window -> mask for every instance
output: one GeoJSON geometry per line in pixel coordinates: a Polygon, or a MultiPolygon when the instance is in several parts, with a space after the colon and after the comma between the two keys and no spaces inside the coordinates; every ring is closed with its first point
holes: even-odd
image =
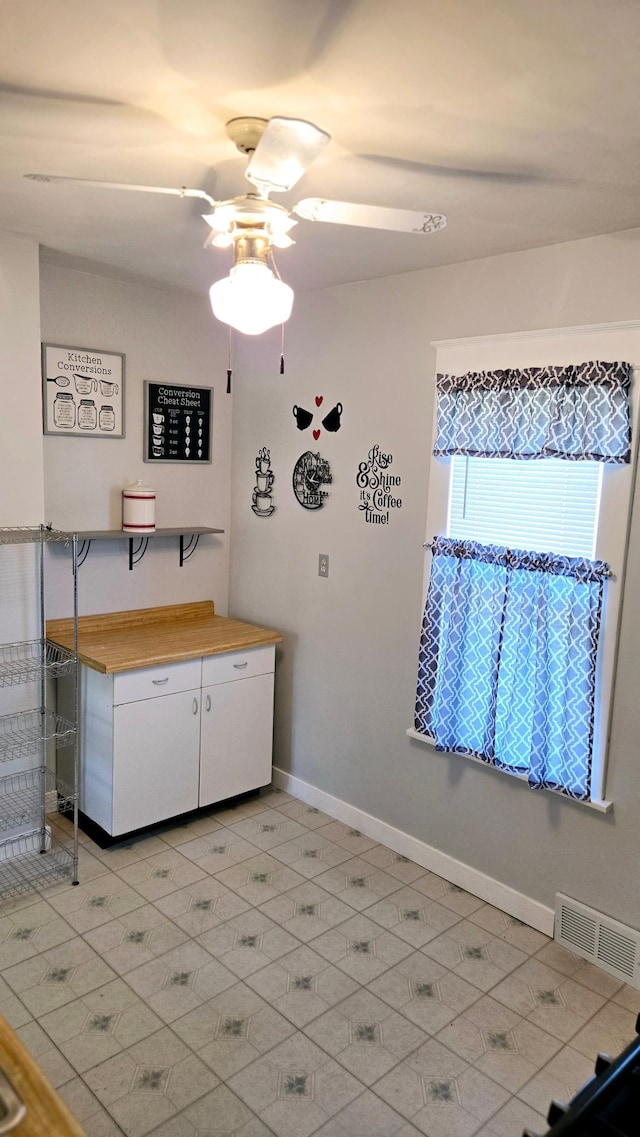
{"type": "MultiPolygon", "coordinates": [[[[609,363],[531,365],[531,354],[550,354],[549,345],[513,345],[520,337],[507,337],[513,357],[530,355],[522,369],[463,373],[459,360],[504,355],[504,350],[449,343],[438,354],[438,384],[446,415],[438,419],[430,477],[427,540],[438,556],[427,556],[426,585],[433,576],[430,634],[437,646],[426,661],[424,623],[416,719],[411,736],[436,742],[437,748],[464,753],[544,786],[603,807],[605,742],[608,730],[634,468],[629,439],[630,365],[609,363]],[[430,708],[440,700],[438,714],[418,716],[421,682],[429,688],[430,708]],[[490,730],[481,712],[483,696],[490,715],[490,730]],[[436,720],[440,735],[424,726],[436,720]]],[[[636,328],[631,335],[636,353],[640,342],[636,328]]],[[[634,393],[633,416],[637,419],[637,398],[634,393]]]]}
{"type": "Polygon", "coordinates": [[[447,536],[477,541],[486,544],[590,558],[595,557],[603,468],[603,464],[594,462],[569,462],[558,459],[524,462],[507,459],[466,457],[457,455],[451,458],[451,465],[447,536]]]}

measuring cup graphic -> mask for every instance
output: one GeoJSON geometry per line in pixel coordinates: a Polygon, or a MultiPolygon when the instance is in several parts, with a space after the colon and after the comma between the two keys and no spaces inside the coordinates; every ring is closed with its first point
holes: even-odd
{"type": "Polygon", "coordinates": [[[95,386],[95,380],[92,378],[78,373],[74,373],[74,379],[76,390],[78,394],[87,395],[93,391],[95,386]]]}
{"type": "Polygon", "coordinates": [[[100,390],[101,395],[104,397],[111,397],[118,394],[119,390],[118,384],[112,381],[100,379],[97,380],[100,390]]]}

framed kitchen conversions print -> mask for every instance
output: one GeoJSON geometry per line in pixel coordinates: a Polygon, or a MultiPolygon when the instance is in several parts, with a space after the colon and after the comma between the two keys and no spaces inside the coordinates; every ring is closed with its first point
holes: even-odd
{"type": "Polygon", "coordinates": [[[82,437],[123,438],[125,434],[124,408],[125,354],[94,349],[42,343],[42,354],[44,434],[82,437]]]}
{"type": "Polygon", "coordinates": [[[145,386],[145,423],[144,462],[211,463],[211,426],[213,389],[146,381],[145,386]]]}

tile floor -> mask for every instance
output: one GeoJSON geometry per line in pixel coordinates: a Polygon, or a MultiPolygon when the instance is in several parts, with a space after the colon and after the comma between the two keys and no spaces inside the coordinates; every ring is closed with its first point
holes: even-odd
{"type": "MultiPolygon", "coordinates": [[[[552,1097],[568,1100],[591,1075],[598,1049],[615,1054],[633,1037],[640,994],[567,952],[542,935],[328,816],[277,790],[104,851],[82,834],[80,887],[63,883],[0,908],[0,1011],[18,1033],[91,1137],[402,1137],[520,1137],[523,1127],[546,1131],[544,1116],[552,1097]]],[[[62,818],[56,835],[68,841],[67,823],[62,818]]]]}

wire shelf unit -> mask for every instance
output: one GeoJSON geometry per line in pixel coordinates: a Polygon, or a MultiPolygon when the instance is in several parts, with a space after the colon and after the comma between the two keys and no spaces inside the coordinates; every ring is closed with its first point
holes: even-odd
{"type": "Polygon", "coordinates": [[[43,745],[56,741],[57,749],[74,743],[75,727],[64,718],[47,709],[39,708],[6,715],[0,718],[0,762],[21,758],[27,758],[41,753],[43,745]]]}
{"type": "Polygon", "coordinates": [[[74,654],[58,646],[47,642],[43,644],[41,639],[0,645],[0,687],[37,681],[45,675],[57,677],[71,672],[75,664],[74,654]]]}
{"type": "Polygon", "coordinates": [[[0,778],[0,829],[7,830],[24,825],[31,829],[40,822],[43,815],[68,812],[73,806],[75,796],[72,789],[63,783],[50,768],[39,767],[32,770],[11,774],[0,778]]]}
{"type": "Polygon", "coordinates": [[[24,527],[0,527],[0,544],[25,544],[46,541],[71,542],[74,534],[62,530],[58,530],[48,526],[26,526],[24,527]]]}
{"type": "MultiPolygon", "coordinates": [[[[18,692],[7,692],[2,700],[3,712],[0,716],[0,876],[0,901],[67,877],[78,883],[78,708],[77,594],[78,536],[42,525],[16,528],[0,528],[0,546],[34,545],[39,597],[37,604],[39,638],[0,644],[0,689],[37,682],[38,707],[26,710],[20,707],[25,700],[18,692]],[[61,542],[71,550],[73,623],[73,647],[71,651],[46,640],[46,605],[45,574],[46,550],[50,542],[61,542]],[[73,817],[71,841],[63,844],[54,839],[46,816],[63,811],[73,817]],[[56,679],[61,678],[71,691],[69,706],[62,717],[55,707],[61,694],[56,679]],[[57,773],[60,749],[72,750],[68,771],[62,770],[64,785],[57,773]],[[30,769],[16,769],[16,764],[30,769]]],[[[15,562],[8,558],[7,573],[15,562]]]]}
{"type": "Polygon", "coordinates": [[[0,843],[0,899],[6,899],[26,891],[37,889],[65,877],[71,878],[74,872],[74,858],[73,849],[60,844],[53,838],[45,826],[0,843]]]}

